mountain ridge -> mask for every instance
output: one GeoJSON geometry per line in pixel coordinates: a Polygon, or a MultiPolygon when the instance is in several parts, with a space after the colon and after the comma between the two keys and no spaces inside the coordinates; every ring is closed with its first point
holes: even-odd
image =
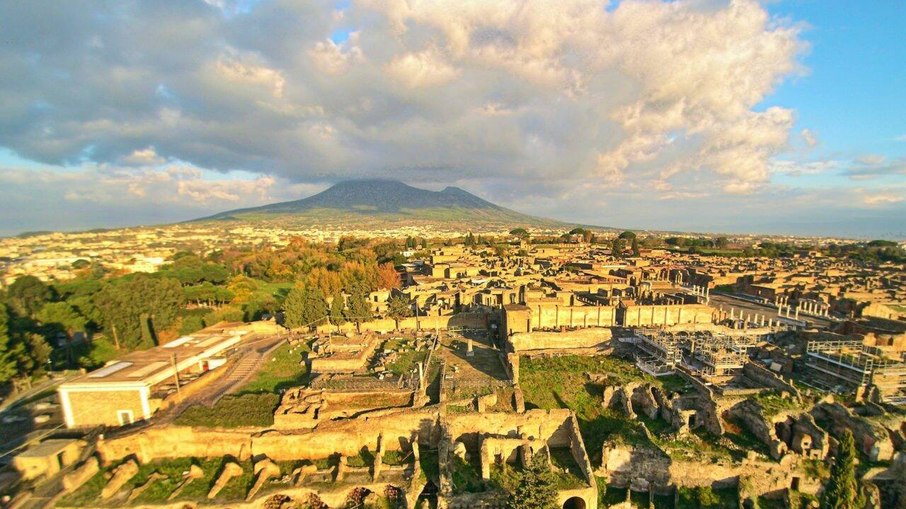
{"type": "Polygon", "coordinates": [[[289,217],[300,219],[322,217],[327,213],[336,218],[343,217],[354,223],[357,218],[411,219],[416,220],[423,219],[438,222],[459,222],[475,220],[502,224],[550,226],[564,223],[554,220],[527,215],[495,204],[458,187],[449,186],[440,191],[432,191],[411,186],[400,181],[389,179],[360,179],[340,182],[321,192],[305,198],[260,206],[232,210],[197,219],[191,222],[226,220],[262,220],[289,217]]]}

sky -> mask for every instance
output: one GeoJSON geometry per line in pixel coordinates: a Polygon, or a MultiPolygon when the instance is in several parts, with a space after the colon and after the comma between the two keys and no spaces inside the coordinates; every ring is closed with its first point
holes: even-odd
{"type": "Polygon", "coordinates": [[[824,0],[528,1],[506,0],[258,0],[52,1],[0,2],[0,236],[35,230],[67,230],[176,222],[231,209],[306,197],[344,179],[384,177],[433,190],[452,184],[520,212],[587,224],[642,229],[906,239],[906,2],[824,0]]]}

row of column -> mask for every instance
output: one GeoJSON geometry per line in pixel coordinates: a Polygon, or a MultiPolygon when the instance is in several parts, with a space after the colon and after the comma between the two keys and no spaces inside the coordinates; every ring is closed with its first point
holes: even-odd
{"type": "Polygon", "coordinates": [[[781,325],[779,320],[777,320],[776,325],[773,318],[768,318],[763,314],[744,313],[741,309],[737,315],[735,308],[731,307],[729,312],[725,312],[722,306],[720,306],[719,311],[720,316],[718,321],[728,319],[735,323],[737,320],[741,320],[743,324],[743,328],[748,328],[748,324],[752,324],[759,327],[772,327],[781,325]]]}
{"type": "Polygon", "coordinates": [[[829,317],[829,305],[815,301],[798,301],[795,308],[788,304],[788,297],[781,297],[775,300],[779,315],[783,316],[786,310],[786,317],[791,317],[795,312],[795,319],[799,319],[799,313],[809,314],[818,316],[829,317]]]}
{"type": "Polygon", "coordinates": [[[829,315],[829,305],[822,302],[812,301],[799,301],[799,307],[803,313],[806,313],[814,315],[828,317],[829,315]]]}
{"type": "Polygon", "coordinates": [[[706,305],[710,300],[709,291],[709,287],[703,286],[690,285],[693,295],[699,296],[704,298],[706,305]]]}

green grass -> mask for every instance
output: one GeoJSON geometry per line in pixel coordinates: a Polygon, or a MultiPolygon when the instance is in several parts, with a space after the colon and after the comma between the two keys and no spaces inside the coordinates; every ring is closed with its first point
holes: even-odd
{"type": "Polygon", "coordinates": [[[783,498],[767,498],[763,496],[759,496],[757,500],[759,509],[786,509],[786,505],[783,498]]]}
{"type": "Polygon", "coordinates": [[[692,384],[680,375],[673,374],[659,377],[657,379],[661,386],[663,391],[667,394],[677,393],[684,394],[690,392],[692,390],[692,384]]]}
{"type": "Polygon", "coordinates": [[[374,463],[374,454],[367,449],[367,447],[363,447],[358,453],[357,455],[351,456],[347,456],[346,460],[346,464],[351,467],[361,468],[366,467],[371,467],[374,463]]]}
{"type": "Polygon", "coordinates": [[[310,350],[310,346],[306,344],[291,346],[287,344],[283,344],[272,353],[270,358],[265,361],[261,368],[249,382],[240,389],[240,394],[251,393],[277,393],[284,389],[306,385],[309,380],[309,374],[303,355],[310,350]]]}
{"type": "Polygon", "coordinates": [[[689,434],[680,437],[664,436],[655,436],[655,443],[672,458],[678,458],[695,459],[714,462],[723,461],[740,461],[746,458],[747,449],[726,446],[720,438],[709,433],[701,428],[697,428],[689,434]]]}
{"type": "Polygon", "coordinates": [[[787,397],[783,397],[775,391],[765,391],[755,395],[750,398],[755,401],[762,407],[765,417],[770,418],[784,411],[799,409],[799,405],[794,399],[787,397]]]}
{"type": "MultiPolygon", "coordinates": [[[[627,489],[608,486],[602,498],[599,491],[599,500],[604,504],[599,504],[599,507],[608,507],[622,503],[627,500],[627,489]]],[[[602,483],[603,479],[601,479],[602,483]]]]}
{"type": "Polygon", "coordinates": [[[675,509],[734,509],[738,508],[738,494],[736,488],[731,488],[713,489],[710,487],[697,487],[693,488],[681,487],[678,490],[678,501],[675,509]]]}
{"type": "Polygon", "coordinates": [[[273,425],[273,413],[279,403],[280,399],[278,395],[269,393],[262,394],[246,394],[225,396],[211,408],[199,405],[189,408],[176,419],[176,424],[187,426],[206,427],[220,427],[229,428],[246,426],[265,427],[273,425]]]}
{"type": "Polygon", "coordinates": [[[457,456],[453,455],[450,460],[452,474],[451,478],[453,485],[453,490],[454,494],[467,493],[476,493],[486,491],[487,487],[485,482],[482,479],[479,470],[473,465],[464,461],[457,456]]]}
{"type": "Polygon", "coordinates": [[[545,409],[570,408],[576,415],[582,436],[590,456],[595,457],[599,455],[604,442],[607,438],[632,444],[650,443],[639,425],[638,421],[630,420],[615,410],[602,408],[602,386],[589,382],[584,373],[607,373],[614,384],[624,383],[634,380],[646,380],[656,383],[652,377],[645,375],[630,362],[606,356],[581,357],[576,355],[548,358],[522,358],[520,368],[520,381],[527,408],[541,408],[545,409]]]}
{"type": "MultiPolygon", "coordinates": [[[[388,349],[401,350],[396,352],[396,359],[387,368],[396,375],[401,376],[406,374],[414,367],[416,363],[425,361],[428,354],[428,349],[416,350],[409,346],[404,348],[403,344],[407,340],[397,339],[391,339],[384,343],[383,348],[388,349]]],[[[412,341],[407,342],[412,344],[412,341]]]]}
{"type": "Polygon", "coordinates": [[[588,486],[580,467],[573,457],[571,451],[567,446],[562,448],[550,448],[551,462],[555,468],[552,471],[555,486],[559,489],[568,489],[579,488],[588,486]]]}
{"type": "Polygon", "coordinates": [[[382,463],[386,465],[397,466],[403,465],[411,462],[412,460],[411,453],[398,450],[392,450],[390,451],[385,451],[382,456],[382,463]]]}
{"type": "Polygon", "coordinates": [[[58,505],[65,507],[67,506],[78,507],[84,506],[90,504],[98,504],[101,492],[108,480],[104,477],[104,472],[99,472],[90,479],[77,490],[70,494],[65,496],[59,501],[58,505]]]}

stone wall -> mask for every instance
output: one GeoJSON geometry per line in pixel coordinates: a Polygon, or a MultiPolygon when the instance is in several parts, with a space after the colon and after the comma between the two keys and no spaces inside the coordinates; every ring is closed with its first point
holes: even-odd
{"type": "Polygon", "coordinates": [[[822,427],[829,427],[832,436],[839,436],[847,429],[851,430],[854,436],[856,446],[873,461],[885,461],[893,458],[895,450],[889,434],[883,426],[876,424],[865,418],[854,414],[847,408],[841,404],[830,401],[825,401],[815,406],[811,412],[817,422],[822,422],[822,427]]]}
{"type": "Polygon", "coordinates": [[[233,456],[240,459],[251,457],[252,434],[247,430],[203,430],[171,425],[166,427],[154,427],[109,440],[98,439],[97,450],[104,464],[110,464],[134,454],[142,464],[160,458],[201,457],[212,457],[233,456]]]}
{"type": "Polygon", "coordinates": [[[612,337],[611,328],[590,328],[560,332],[547,332],[537,331],[513,334],[509,339],[511,346],[516,352],[532,350],[553,349],[568,349],[593,348],[611,341],[612,337]]]}
{"type": "Polygon", "coordinates": [[[782,379],[780,376],[764,367],[752,362],[747,362],[743,369],[743,375],[763,386],[778,390],[789,394],[797,400],[801,400],[801,395],[799,390],[790,383],[782,379]]]}
{"type": "Polygon", "coordinates": [[[691,324],[695,323],[710,324],[714,310],[707,305],[692,304],[688,305],[667,305],[629,306],[622,310],[622,319],[618,320],[623,327],[639,326],[669,326],[679,324],[691,324]]]}
{"type": "Polygon", "coordinates": [[[534,329],[557,328],[562,326],[571,327],[609,327],[617,325],[616,319],[617,315],[616,308],[612,306],[568,306],[546,303],[534,303],[529,305],[531,312],[531,324],[534,329]]]}
{"type": "MultiPolygon", "coordinates": [[[[522,432],[529,438],[550,440],[558,431],[565,433],[561,429],[566,420],[571,416],[571,412],[566,409],[547,410],[533,409],[522,414],[504,413],[487,413],[451,414],[447,416],[447,428],[454,442],[461,441],[463,435],[472,434],[477,430],[487,434],[516,437],[522,432]]],[[[568,439],[561,439],[564,445],[568,443],[568,439]]]]}
{"type": "MultiPolygon", "coordinates": [[[[487,328],[489,323],[489,315],[481,312],[473,312],[471,313],[461,313],[449,315],[410,317],[399,320],[398,328],[396,321],[392,319],[377,319],[360,323],[358,328],[363,332],[368,331],[386,333],[397,330],[434,329],[447,329],[455,327],[483,329],[487,328]]],[[[346,323],[339,327],[329,324],[319,325],[316,330],[320,333],[336,332],[339,328],[340,332],[356,332],[356,323],[346,323]]]]}
{"type": "Polygon", "coordinates": [[[286,433],[256,429],[206,429],[176,426],[154,427],[114,439],[98,441],[98,451],[106,464],[134,454],[143,463],[162,458],[234,456],[240,458],[262,455],[277,461],[303,459],[321,459],[336,453],[355,456],[364,446],[372,451],[376,450],[381,434],[385,450],[399,450],[409,445],[413,437],[431,438],[437,419],[436,411],[405,411],[393,415],[323,423],[317,428],[317,432],[298,432],[286,433]]]}

